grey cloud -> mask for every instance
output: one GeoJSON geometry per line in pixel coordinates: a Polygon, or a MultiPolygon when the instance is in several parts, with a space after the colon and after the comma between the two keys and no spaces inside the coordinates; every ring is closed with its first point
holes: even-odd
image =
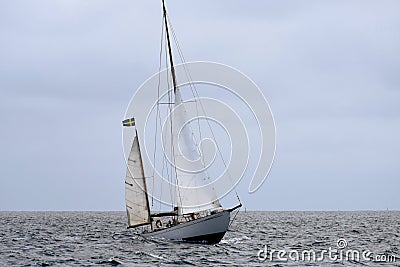
{"type": "MultiPolygon", "coordinates": [[[[186,1],[171,1],[167,3],[170,17],[186,59],[218,61],[240,69],[257,83],[267,97],[275,116],[277,127],[277,157],[270,176],[258,192],[248,196],[245,181],[238,186],[248,209],[399,209],[399,197],[394,188],[399,188],[397,160],[399,150],[400,81],[398,71],[400,67],[399,1],[255,1],[208,1],[200,2],[186,1]],[[377,190],[381,185],[385,190],[377,190]]],[[[161,10],[159,1],[95,1],[59,0],[17,1],[0,1],[0,108],[1,132],[0,209],[122,209],[124,164],[122,151],[120,121],[131,96],[144,80],[157,71],[161,21],[161,10]],[[20,189],[22,196],[15,194],[20,189]]]]}

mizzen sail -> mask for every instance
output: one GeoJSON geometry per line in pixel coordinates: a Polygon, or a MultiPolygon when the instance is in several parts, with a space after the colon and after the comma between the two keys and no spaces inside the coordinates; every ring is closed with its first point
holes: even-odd
{"type": "Polygon", "coordinates": [[[134,227],[147,224],[150,224],[150,213],[145,176],[144,173],[142,160],[140,152],[140,148],[138,140],[137,133],[136,133],[129,156],[127,169],[125,181],[125,190],[126,208],[128,219],[128,227],[134,227]]]}

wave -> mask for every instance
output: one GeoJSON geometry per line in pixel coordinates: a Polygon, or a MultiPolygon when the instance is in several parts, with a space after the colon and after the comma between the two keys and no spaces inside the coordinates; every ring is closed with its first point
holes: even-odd
{"type": "Polygon", "coordinates": [[[238,237],[237,237],[226,239],[221,240],[220,244],[233,244],[231,243],[235,244],[244,243],[241,241],[247,240],[251,240],[251,238],[245,235],[246,236],[238,237]]]}

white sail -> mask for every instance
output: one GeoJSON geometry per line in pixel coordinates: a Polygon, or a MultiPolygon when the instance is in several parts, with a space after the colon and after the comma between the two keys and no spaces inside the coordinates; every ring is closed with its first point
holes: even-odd
{"type": "Polygon", "coordinates": [[[177,187],[176,198],[178,205],[178,213],[183,214],[192,213],[204,210],[217,208],[221,206],[217,198],[216,192],[212,186],[208,185],[210,181],[206,173],[203,169],[204,167],[202,162],[191,131],[187,125],[184,127],[187,121],[186,109],[182,100],[179,88],[176,88],[175,95],[175,105],[173,126],[173,142],[177,179],[177,187]]]}
{"type": "Polygon", "coordinates": [[[128,219],[128,226],[133,227],[150,223],[150,213],[148,200],[147,193],[146,183],[143,168],[142,161],[138,139],[137,134],[134,138],[131,150],[129,155],[125,183],[125,190],[126,208],[128,219]]]}

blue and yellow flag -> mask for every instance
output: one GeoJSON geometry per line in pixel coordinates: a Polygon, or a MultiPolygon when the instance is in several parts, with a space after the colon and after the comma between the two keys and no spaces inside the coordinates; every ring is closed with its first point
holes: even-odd
{"type": "Polygon", "coordinates": [[[123,126],[129,127],[134,126],[135,126],[135,120],[132,116],[132,118],[128,119],[122,121],[123,126]]]}

